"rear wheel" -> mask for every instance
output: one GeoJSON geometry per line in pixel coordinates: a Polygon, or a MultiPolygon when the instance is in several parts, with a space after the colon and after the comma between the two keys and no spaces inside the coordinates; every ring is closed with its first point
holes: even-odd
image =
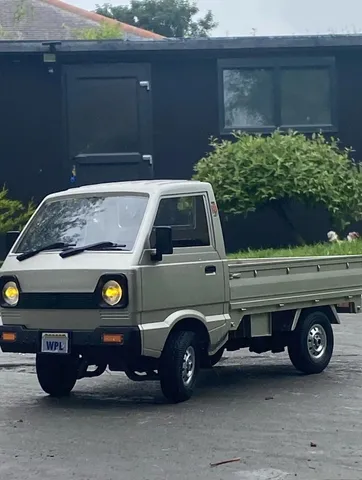
{"type": "Polygon", "coordinates": [[[289,357],[296,369],[307,374],[314,374],[321,373],[328,365],[332,357],[334,345],[334,339],[333,330],[329,319],[325,313],[321,311],[307,313],[300,319],[296,329],[292,334],[292,338],[288,348],[289,357]]]}
{"type": "Polygon", "coordinates": [[[161,388],[164,395],[168,400],[174,403],[179,403],[187,400],[192,396],[194,389],[197,375],[199,371],[200,359],[200,350],[195,333],[188,331],[179,331],[171,333],[169,338],[166,343],[161,359],[159,373],[161,384],[161,388]]]}
{"type": "Polygon", "coordinates": [[[69,395],[75,385],[78,378],[79,368],[79,359],[73,356],[57,356],[42,354],[37,354],[36,359],[36,372],[39,383],[44,392],[54,397],[61,397],[69,395]]]}

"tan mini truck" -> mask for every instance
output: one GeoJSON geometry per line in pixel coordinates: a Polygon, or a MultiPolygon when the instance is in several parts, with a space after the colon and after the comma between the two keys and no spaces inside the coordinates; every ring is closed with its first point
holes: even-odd
{"type": "Polygon", "coordinates": [[[106,369],[123,372],[134,381],[159,380],[164,395],[170,402],[181,402],[191,398],[199,369],[213,367],[222,357],[224,350],[233,351],[246,348],[255,353],[288,351],[291,362],[299,371],[309,374],[321,373],[330,362],[334,344],[332,325],[340,323],[337,311],[359,312],[361,307],[362,279],[362,257],[329,257],[231,260],[226,257],[222,228],[212,187],[208,183],[164,180],[102,184],[75,188],[46,197],[21,233],[8,232],[9,253],[0,271],[1,316],[0,343],[3,352],[36,353],[36,372],[41,387],[47,394],[57,397],[69,394],[79,379],[101,375],[106,369]]]}

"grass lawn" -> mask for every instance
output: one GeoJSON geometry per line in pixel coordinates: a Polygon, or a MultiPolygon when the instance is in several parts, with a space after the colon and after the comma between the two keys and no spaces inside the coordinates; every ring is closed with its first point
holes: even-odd
{"type": "Polygon", "coordinates": [[[359,240],[351,242],[344,241],[340,243],[322,243],[311,245],[278,249],[250,250],[242,251],[228,255],[229,258],[259,258],[282,257],[298,257],[317,256],[340,255],[362,255],[362,240],[359,240]]]}

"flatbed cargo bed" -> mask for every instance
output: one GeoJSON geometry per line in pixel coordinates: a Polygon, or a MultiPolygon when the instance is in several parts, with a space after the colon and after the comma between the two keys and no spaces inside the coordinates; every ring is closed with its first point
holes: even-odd
{"type": "Polygon", "coordinates": [[[348,302],[357,302],[356,309],[361,309],[362,281],[362,255],[360,256],[338,256],[249,259],[234,259],[228,261],[229,271],[231,308],[254,312],[268,311],[276,309],[287,310],[294,307],[297,302],[299,308],[318,304],[323,305],[337,304],[348,302]]]}

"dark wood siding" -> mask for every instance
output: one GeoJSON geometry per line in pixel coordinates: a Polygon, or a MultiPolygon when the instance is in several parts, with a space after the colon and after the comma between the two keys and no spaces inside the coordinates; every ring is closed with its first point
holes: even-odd
{"type": "Polygon", "coordinates": [[[43,64],[40,57],[5,60],[0,59],[0,133],[0,182],[9,188],[11,196],[17,199],[26,200],[33,198],[38,202],[45,194],[63,187],[62,180],[62,150],[64,146],[62,132],[61,89],[59,72],[49,73],[48,66],[43,64]]]}
{"type": "Polygon", "coordinates": [[[361,162],[362,158],[362,65],[362,51],[344,51],[336,53],[337,89],[338,113],[339,130],[337,134],[346,146],[352,146],[355,150],[354,157],[361,162]]]}
{"type": "Polygon", "coordinates": [[[154,109],[154,138],[155,160],[155,173],[158,178],[182,178],[189,179],[193,173],[193,167],[198,160],[204,156],[209,147],[209,137],[218,134],[217,72],[215,59],[174,59],[166,58],[152,64],[153,103],[154,109]]]}
{"type": "MultiPolygon", "coordinates": [[[[356,150],[355,159],[362,160],[361,114],[362,110],[362,77],[361,48],[332,49],[315,47],[311,50],[301,49],[230,51],[226,50],[158,52],[144,52],[140,51],[92,53],[87,51],[79,55],[59,54],[56,66],[44,64],[41,55],[30,55],[0,57],[0,91],[7,93],[0,96],[1,115],[0,120],[0,183],[8,186],[13,197],[23,200],[34,198],[38,200],[48,193],[68,187],[71,167],[67,154],[64,115],[65,86],[62,82],[62,65],[125,62],[150,64],[153,118],[153,134],[154,169],[156,178],[191,178],[194,164],[210,149],[209,144],[211,135],[221,138],[219,121],[218,60],[230,58],[264,58],[272,56],[299,57],[335,57],[336,75],[337,131],[333,133],[341,139],[344,145],[352,146],[356,150]],[[49,72],[49,68],[54,68],[54,73],[49,72]]],[[[251,246],[274,246],[291,244],[294,240],[288,229],[269,209],[252,214],[248,219],[236,218],[226,224],[226,234],[229,250],[251,246]]],[[[307,211],[304,207],[294,206],[291,213],[298,227],[308,241],[325,240],[326,231],[330,228],[327,215],[322,211],[307,211]]]]}

